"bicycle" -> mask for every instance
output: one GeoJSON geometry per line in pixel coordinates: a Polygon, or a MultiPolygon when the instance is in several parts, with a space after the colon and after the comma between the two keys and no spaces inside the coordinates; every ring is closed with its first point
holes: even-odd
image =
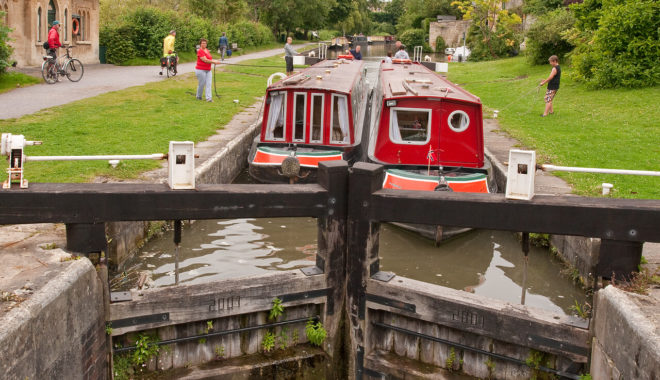
{"type": "Polygon", "coordinates": [[[82,62],[70,55],[70,49],[75,46],[64,46],[66,51],[65,55],[62,56],[57,59],[49,55],[43,56],[44,61],[42,65],[42,78],[49,84],[53,84],[57,82],[59,76],[66,76],[71,82],[78,82],[82,77],[84,73],[84,67],[82,62]],[[57,64],[59,60],[61,63],[57,64]]]}
{"type": "MultiPolygon", "coordinates": [[[[166,56],[168,57],[162,57],[161,60],[161,68],[166,68],[167,78],[172,77],[176,75],[177,73],[177,66],[178,56],[176,52],[175,52],[171,55],[166,56]]],[[[162,74],[162,70],[160,74],[161,76],[162,74]]]]}

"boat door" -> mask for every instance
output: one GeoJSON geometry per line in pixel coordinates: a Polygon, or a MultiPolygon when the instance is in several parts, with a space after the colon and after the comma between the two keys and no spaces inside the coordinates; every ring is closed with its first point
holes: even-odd
{"type": "Polygon", "coordinates": [[[439,109],[439,120],[440,124],[439,133],[432,137],[434,151],[438,147],[437,157],[444,166],[483,167],[483,132],[480,105],[449,100],[442,100],[442,105],[439,109]]]}

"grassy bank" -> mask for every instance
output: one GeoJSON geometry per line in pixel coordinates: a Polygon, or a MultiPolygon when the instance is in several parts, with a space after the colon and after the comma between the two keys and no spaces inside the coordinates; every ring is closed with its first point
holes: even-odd
{"type": "MultiPolygon", "coordinates": [[[[198,82],[193,73],[120,91],[105,94],[66,105],[52,108],[21,118],[0,121],[0,129],[3,133],[22,134],[29,140],[42,140],[44,145],[27,147],[26,155],[78,155],[167,153],[169,140],[201,142],[230,121],[234,115],[264,95],[267,77],[274,72],[283,71],[284,65],[280,57],[272,57],[240,63],[244,65],[275,66],[271,67],[258,67],[234,65],[218,68],[216,77],[218,94],[222,95],[211,103],[196,100],[194,94],[198,82]],[[234,103],[234,99],[239,99],[239,104],[234,103]]],[[[86,182],[100,176],[128,179],[137,178],[141,172],[156,168],[161,163],[153,161],[123,161],[117,169],[111,169],[106,161],[54,162],[26,162],[26,178],[32,182],[86,182]]],[[[0,178],[7,178],[4,162],[0,178]]]]}
{"type": "Polygon", "coordinates": [[[14,72],[11,72],[0,75],[0,93],[9,91],[18,87],[23,87],[39,83],[43,80],[22,73],[14,72]]]}
{"type": "MultiPolygon", "coordinates": [[[[591,167],[660,171],[660,127],[657,121],[660,117],[660,87],[640,89],[589,90],[572,79],[570,67],[562,66],[561,86],[554,101],[555,114],[542,118],[544,88],[537,88],[538,83],[550,73],[550,66],[528,66],[523,57],[490,62],[451,64],[448,78],[480,97],[484,105],[484,115],[492,115],[492,110],[496,109],[500,111],[498,119],[502,128],[520,141],[527,148],[537,150],[537,162],[566,166],[591,167]]],[[[660,198],[660,177],[567,173],[555,172],[572,185],[575,193],[588,196],[599,196],[602,182],[614,183],[613,196],[623,198],[660,198]]]]}

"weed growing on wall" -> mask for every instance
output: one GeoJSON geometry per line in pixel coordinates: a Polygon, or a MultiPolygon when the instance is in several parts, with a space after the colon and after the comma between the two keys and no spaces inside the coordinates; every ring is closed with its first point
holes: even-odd
{"type": "Polygon", "coordinates": [[[327,336],[327,332],[320,321],[315,322],[312,318],[307,322],[305,330],[307,338],[312,345],[321,346],[325,340],[327,336]]]}

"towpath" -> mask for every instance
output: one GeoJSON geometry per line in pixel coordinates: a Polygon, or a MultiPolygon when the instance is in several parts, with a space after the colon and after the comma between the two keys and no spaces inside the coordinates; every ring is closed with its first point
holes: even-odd
{"type": "MultiPolygon", "coordinates": [[[[34,113],[40,110],[99,95],[105,93],[167,79],[166,75],[159,75],[160,70],[159,66],[116,66],[108,64],[91,64],[85,66],[85,72],[81,81],[76,83],[67,80],[51,85],[45,83],[16,89],[0,95],[0,119],[6,119],[15,118],[34,113]]],[[[284,53],[282,47],[238,56],[232,56],[224,61],[228,63],[237,63],[247,60],[268,57],[284,53]]],[[[178,70],[181,75],[194,71],[195,62],[181,63],[178,70]]],[[[40,68],[30,67],[18,70],[33,75],[41,77],[40,68]]],[[[293,45],[298,50],[308,44],[293,45]]],[[[285,63],[282,59],[282,71],[285,71],[285,63]]]]}

